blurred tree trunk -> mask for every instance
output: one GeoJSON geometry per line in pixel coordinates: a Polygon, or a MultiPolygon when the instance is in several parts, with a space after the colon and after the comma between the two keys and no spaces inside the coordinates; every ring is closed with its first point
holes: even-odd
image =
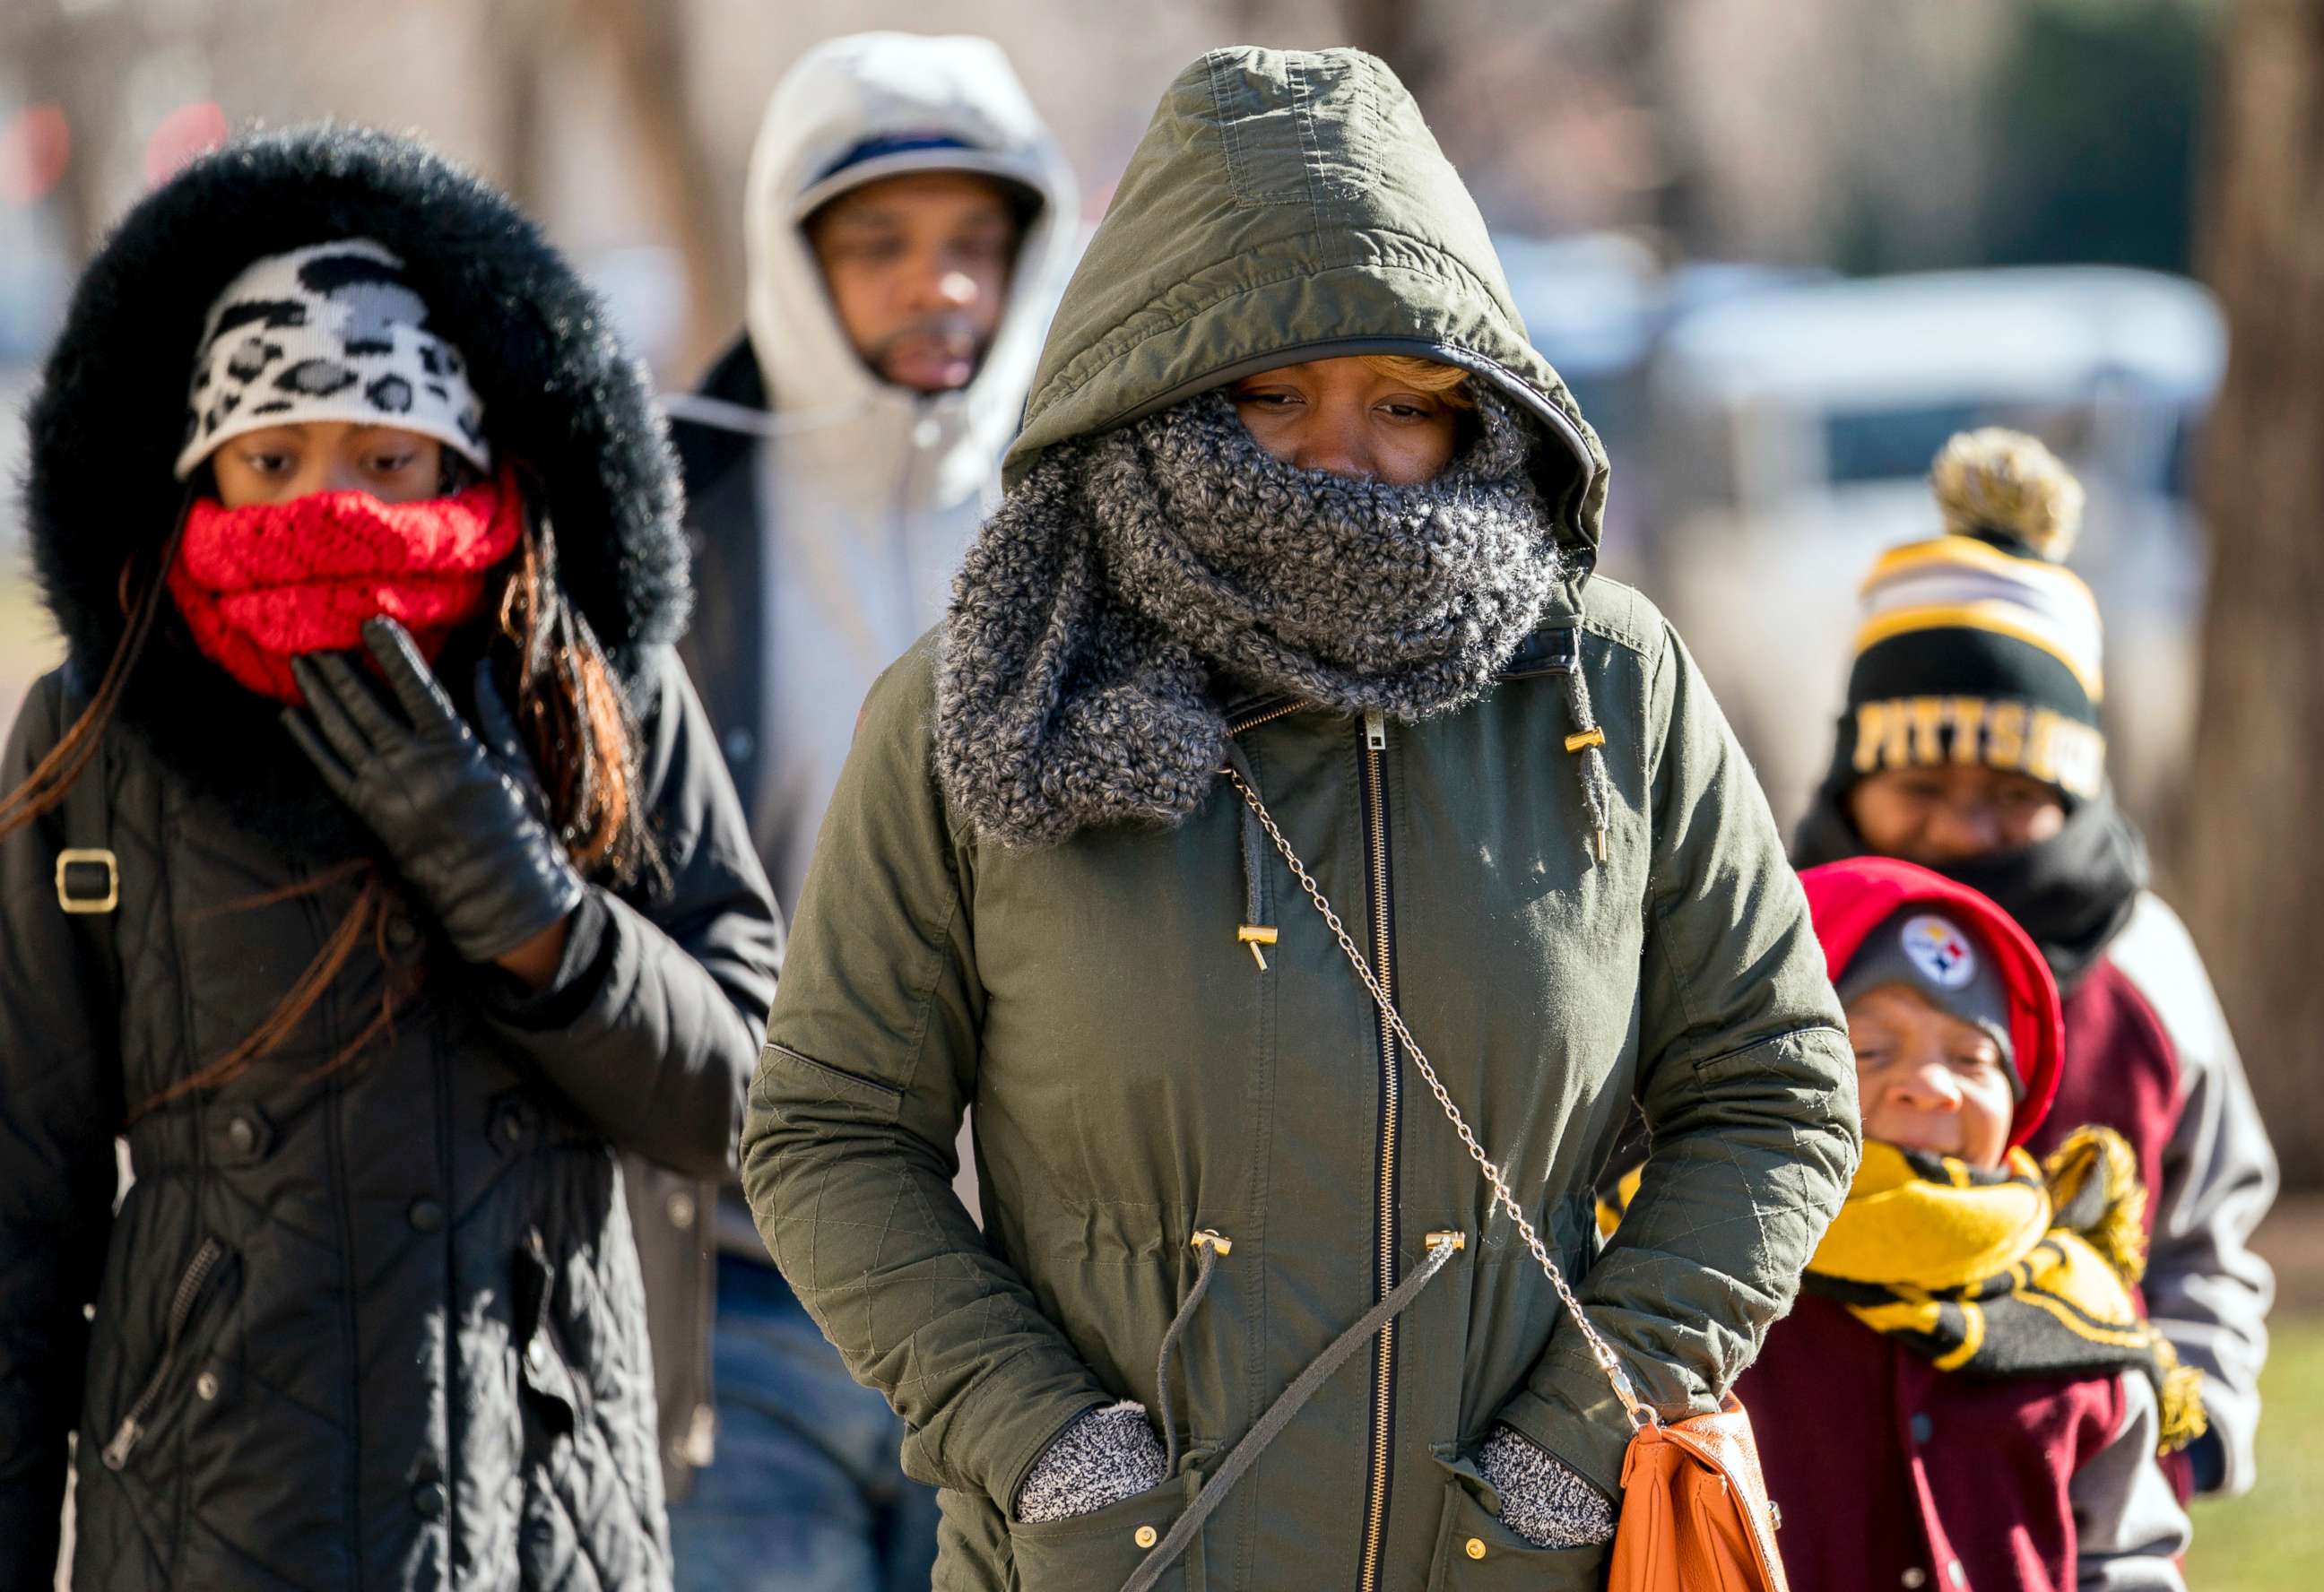
{"type": "Polygon", "coordinates": [[[540,41],[545,16],[540,0],[503,0],[489,12],[488,39],[493,67],[487,76],[492,96],[493,158],[493,177],[520,206],[537,216],[541,203],[543,56],[540,41]]]}
{"type": "Polygon", "coordinates": [[[548,152],[542,139],[554,133],[553,74],[564,51],[598,51],[610,63],[640,166],[642,188],[665,238],[681,260],[687,304],[684,345],[677,353],[675,375],[687,382],[733,333],[742,316],[741,262],[720,220],[730,198],[713,184],[713,163],[691,111],[685,31],[687,8],[672,0],[500,0],[489,14],[494,64],[496,174],[504,187],[535,215],[542,212],[548,152]]]}
{"type": "Polygon", "coordinates": [[[142,19],[120,7],[84,14],[71,14],[58,5],[0,6],[0,57],[14,66],[17,88],[29,102],[54,101],[65,114],[70,142],[68,162],[56,188],[46,197],[60,216],[63,236],[76,268],[93,253],[111,221],[104,181],[119,131],[118,104],[123,62],[134,59],[143,44],[142,19]]]}
{"type": "Polygon", "coordinates": [[[637,135],[649,192],[660,212],[665,234],[680,253],[687,290],[686,345],[679,354],[678,371],[688,382],[732,336],[742,317],[741,262],[721,218],[739,199],[714,188],[712,159],[691,111],[685,27],[688,8],[671,0],[579,0],[584,24],[610,49],[637,135]]]}
{"type": "Polygon", "coordinates": [[[1411,0],[1342,0],[1342,21],[1346,42],[1378,57],[1388,64],[1416,98],[1425,102],[1428,80],[1439,62],[1426,9],[1411,0]]]}
{"type": "Polygon", "coordinates": [[[2203,492],[2213,548],[2197,744],[2172,858],[2178,895],[2234,1026],[2290,1183],[2324,1184],[2324,0],[2245,0],[2235,24],[2217,143],[2219,158],[2203,262],[2227,311],[2232,344],[2226,382],[2211,427],[2203,492]]]}

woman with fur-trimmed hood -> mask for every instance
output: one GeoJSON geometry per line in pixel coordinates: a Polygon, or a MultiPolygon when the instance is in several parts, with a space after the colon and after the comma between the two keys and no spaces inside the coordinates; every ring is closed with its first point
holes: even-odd
{"type": "Polygon", "coordinates": [[[1399,1013],[1643,1402],[1672,1416],[1711,1409],[1784,1305],[1856,1164],[1852,1068],[1801,895],[1751,775],[1683,647],[1645,599],[1592,575],[1606,463],[1563,383],[1526,342],[1480,216],[1400,84],[1369,55],[1234,48],[1196,60],[1169,88],[1056,315],[999,506],[967,558],[947,620],[873,687],[810,870],[746,1129],[744,1186],[775,1260],[853,1368],[905,1417],[905,1468],[940,1488],[939,1588],[1596,1587],[1605,1575],[1629,1425],[1625,1404],[1396,1033],[1399,1013]],[[1598,1254],[1591,1182],[1636,1103],[1655,1131],[1635,1229],[1598,1254]],[[972,1101],[983,1229],[953,1195],[954,1135],[972,1101]]]}
{"type": "Polygon", "coordinates": [[[779,939],[765,883],[704,716],[670,649],[688,600],[673,469],[644,384],[590,292],[506,199],[408,140],[331,127],[244,139],[195,162],[132,211],[83,276],[32,410],[28,503],[37,573],[69,653],[21,710],[0,783],[0,1584],[48,1583],[70,1433],[78,1433],[76,1587],[665,1587],[670,1578],[642,1301],[615,1149],[706,1177],[728,1172],[779,939]],[[135,1181],[115,1211],[115,1136],[125,1138],[135,1181]]]}

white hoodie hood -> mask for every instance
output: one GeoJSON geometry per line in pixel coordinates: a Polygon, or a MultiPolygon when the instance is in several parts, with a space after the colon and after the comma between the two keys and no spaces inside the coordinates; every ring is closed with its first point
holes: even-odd
{"type": "Polygon", "coordinates": [[[744,223],[749,335],[777,413],[802,415],[885,403],[908,410],[998,411],[1013,432],[1073,243],[1077,196],[1071,171],[999,46],[985,38],[872,32],[825,41],[801,57],[773,92],[751,159],[744,223]],[[925,398],[885,382],[856,355],[834,312],[816,262],[800,227],[807,213],[839,191],[908,170],[970,170],[1007,178],[1038,194],[1043,202],[1021,242],[1007,308],[975,380],[958,393],[925,398]],[[903,139],[954,141],[959,146],[862,160],[826,180],[835,165],[867,142],[903,139]]]}
{"type": "Polygon", "coordinates": [[[752,826],[785,910],[795,910],[809,852],[849,743],[857,710],[877,675],[944,614],[954,571],[998,492],[998,460],[1016,430],[1048,320],[1070,266],[1079,205],[1070,170],[1001,51],[988,39],[873,32],[829,41],[801,57],[773,92],[750,165],[745,216],[748,336],[768,393],[765,413],[695,400],[673,405],[674,413],[758,434],[758,497],[766,574],[765,713],[752,826]],[[1042,199],[1020,243],[1005,309],[976,375],[964,390],[929,396],[885,382],[859,358],[841,327],[800,223],[809,210],[840,190],[904,170],[973,170],[1009,179],[1042,199]],[[895,143],[897,151],[837,166],[867,143],[895,143]]]}

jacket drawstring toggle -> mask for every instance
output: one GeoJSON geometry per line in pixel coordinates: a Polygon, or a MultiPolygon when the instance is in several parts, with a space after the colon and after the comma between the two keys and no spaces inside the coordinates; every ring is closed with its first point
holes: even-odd
{"type": "Polygon", "coordinates": [[[1584,805],[1595,831],[1590,854],[1601,866],[1609,860],[1612,784],[1603,752],[1607,739],[1604,730],[1595,721],[1581,657],[1581,637],[1575,633],[1571,665],[1563,673],[1567,707],[1576,729],[1563,740],[1566,751],[1581,757],[1580,776],[1584,805]]]}
{"type": "MultiPolygon", "coordinates": [[[[1247,805],[1238,804],[1240,810],[1240,851],[1245,896],[1243,921],[1237,928],[1237,943],[1247,947],[1262,974],[1270,969],[1262,948],[1277,944],[1279,935],[1274,925],[1267,886],[1268,840],[1247,805]]],[[[1233,774],[1256,788],[1256,778],[1240,746],[1230,741],[1226,749],[1227,766],[1220,772],[1233,774]]]]}

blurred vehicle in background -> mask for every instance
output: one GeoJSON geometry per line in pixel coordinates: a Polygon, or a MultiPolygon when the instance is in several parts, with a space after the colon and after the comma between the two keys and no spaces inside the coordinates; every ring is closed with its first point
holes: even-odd
{"type": "Polygon", "coordinates": [[[2190,444],[2218,389],[2226,354],[2225,325],[2208,290],[2182,278],[2115,268],[2037,267],[1824,281],[1748,294],[1677,315],[1659,340],[1646,382],[1652,566],[1636,577],[1672,618],[1710,678],[1787,830],[1825,772],[1858,621],[1857,587],[1880,550],[1939,530],[1924,477],[1934,453],[1956,429],[2006,424],[2038,436],[2082,476],[2089,503],[2070,565],[2096,591],[2106,621],[2109,768],[2124,803],[2144,821],[2166,808],[2191,734],[2204,566],[2203,538],[2186,493],[2190,444]]]}
{"type": "Polygon", "coordinates": [[[1832,280],[1827,269],[1720,262],[1690,262],[1666,266],[1640,237],[1616,232],[1592,232],[1550,237],[1496,233],[1494,245],[1530,339],[1565,380],[1610,456],[1613,483],[1598,568],[1617,578],[1637,583],[1652,577],[1654,555],[1646,383],[1660,341],[1676,320],[1708,306],[1801,283],[1832,280]]]}
{"type": "Polygon", "coordinates": [[[1546,237],[1496,233],[1492,242],[1531,341],[1554,365],[1602,437],[1624,436],[1635,427],[1637,379],[1643,374],[1663,320],[1667,282],[1653,250],[1640,239],[1621,233],[1600,232],[1546,237]]]}

